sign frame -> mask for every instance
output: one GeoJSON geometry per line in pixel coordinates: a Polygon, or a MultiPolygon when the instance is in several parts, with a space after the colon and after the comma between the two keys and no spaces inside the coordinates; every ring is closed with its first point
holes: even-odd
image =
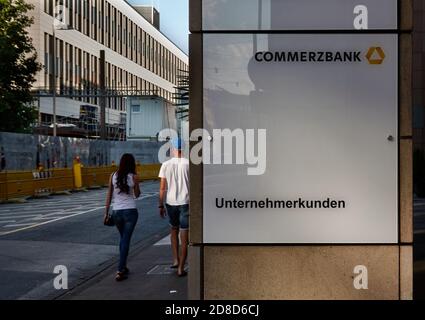
{"type": "MultiPolygon", "coordinates": [[[[400,34],[404,32],[400,28],[400,0],[397,0],[397,29],[373,30],[320,30],[213,30],[202,30],[202,24],[196,23],[191,24],[193,31],[193,26],[200,25],[201,27],[200,31],[206,34],[240,34],[238,33],[247,34],[322,34],[397,34],[397,44],[398,48],[397,55],[397,62],[398,78],[400,75],[400,34]]],[[[397,226],[398,232],[396,242],[389,242],[375,243],[373,244],[389,245],[399,243],[400,239],[400,155],[400,96],[401,98],[400,89],[401,82],[397,81],[398,94],[397,107],[397,148],[398,152],[397,163],[397,192],[398,196],[397,203],[397,226]]],[[[263,242],[245,242],[241,243],[233,242],[228,243],[210,242],[205,242],[204,236],[202,236],[202,243],[217,245],[227,244],[236,245],[291,245],[343,245],[354,244],[365,245],[369,243],[365,242],[356,243],[348,242],[336,243],[334,242],[304,242],[300,243],[284,242],[273,243],[263,242]]],[[[200,5],[202,6],[202,1],[200,1],[200,5]]],[[[203,199],[201,199],[201,203],[203,204],[203,199]]]]}

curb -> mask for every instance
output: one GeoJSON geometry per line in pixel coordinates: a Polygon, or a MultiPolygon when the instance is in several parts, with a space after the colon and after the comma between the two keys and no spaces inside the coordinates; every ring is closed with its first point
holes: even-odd
{"type": "Polygon", "coordinates": [[[98,185],[94,185],[86,188],[89,190],[96,190],[104,188],[103,187],[98,185]]]}
{"type": "Polygon", "coordinates": [[[59,195],[72,195],[72,194],[71,190],[62,190],[64,191],[59,191],[51,193],[52,196],[59,195]]]}
{"type": "Polygon", "coordinates": [[[53,194],[49,192],[45,192],[43,193],[39,193],[35,195],[29,197],[29,199],[42,199],[47,198],[51,195],[53,194]]]}
{"type": "Polygon", "coordinates": [[[88,192],[89,190],[87,188],[83,187],[81,188],[74,189],[70,192],[74,193],[81,192],[88,192]]]}
{"type": "Polygon", "coordinates": [[[28,196],[27,197],[17,198],[13,198],[5,200],[1,200],[0,203],[3,204],[12,204],[25,203],[32,197],[28,196]]]}

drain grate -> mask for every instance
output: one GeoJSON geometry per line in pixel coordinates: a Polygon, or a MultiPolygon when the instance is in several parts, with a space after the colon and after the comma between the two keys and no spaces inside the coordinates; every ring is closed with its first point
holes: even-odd
{"type": "Polygon", "coordinates": [[[148,275],[163,275],[174,274],[176,271],[176,269],[172,269],[169,264],[164,264],[160,265],[157,265],[147,272],[148,275]]]}

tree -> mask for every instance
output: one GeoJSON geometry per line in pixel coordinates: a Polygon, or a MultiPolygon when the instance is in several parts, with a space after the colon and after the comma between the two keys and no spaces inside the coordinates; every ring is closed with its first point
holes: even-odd
{"type": "Polygon", "coordinates": [[[41,66],[37,61],[37,54],[27,31],[33,23],[33,19],[26,14],[34,7],[23,0],[0,0],[0,131],[19,132],[28,132],[37,117],[37,112],[33,105],[34,98],[31,94],[31,87],[35,80],[36,73],[41,70],[41,66]]]}

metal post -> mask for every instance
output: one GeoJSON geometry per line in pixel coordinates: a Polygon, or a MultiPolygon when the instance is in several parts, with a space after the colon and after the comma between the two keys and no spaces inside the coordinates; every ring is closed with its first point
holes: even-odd
{"type": "Polygon", "coordinates": [[[56,43],[55,26],[53,26],[53,62],[52,66],[53,80],[53,136],[56,137],[57,135],[57,128],[56,103],[56,43]]]}
{"type": "Polygon", "coordinates": [[[40,99],[41,101],[40,91],[38,91],[37,105],[38,111],[38,125],[41,126],[41,103],[40,99]]]}
{"type": "Polygon", "coordinates": [[[105,52],[104,50],[100,50],[100,60],[99,75],[100,97],[99,101],[101,114],[100,121],[100,136],[102,140],[106,140],[107,138],[106,121],[106,105],[105,74],[105,52]]]}

